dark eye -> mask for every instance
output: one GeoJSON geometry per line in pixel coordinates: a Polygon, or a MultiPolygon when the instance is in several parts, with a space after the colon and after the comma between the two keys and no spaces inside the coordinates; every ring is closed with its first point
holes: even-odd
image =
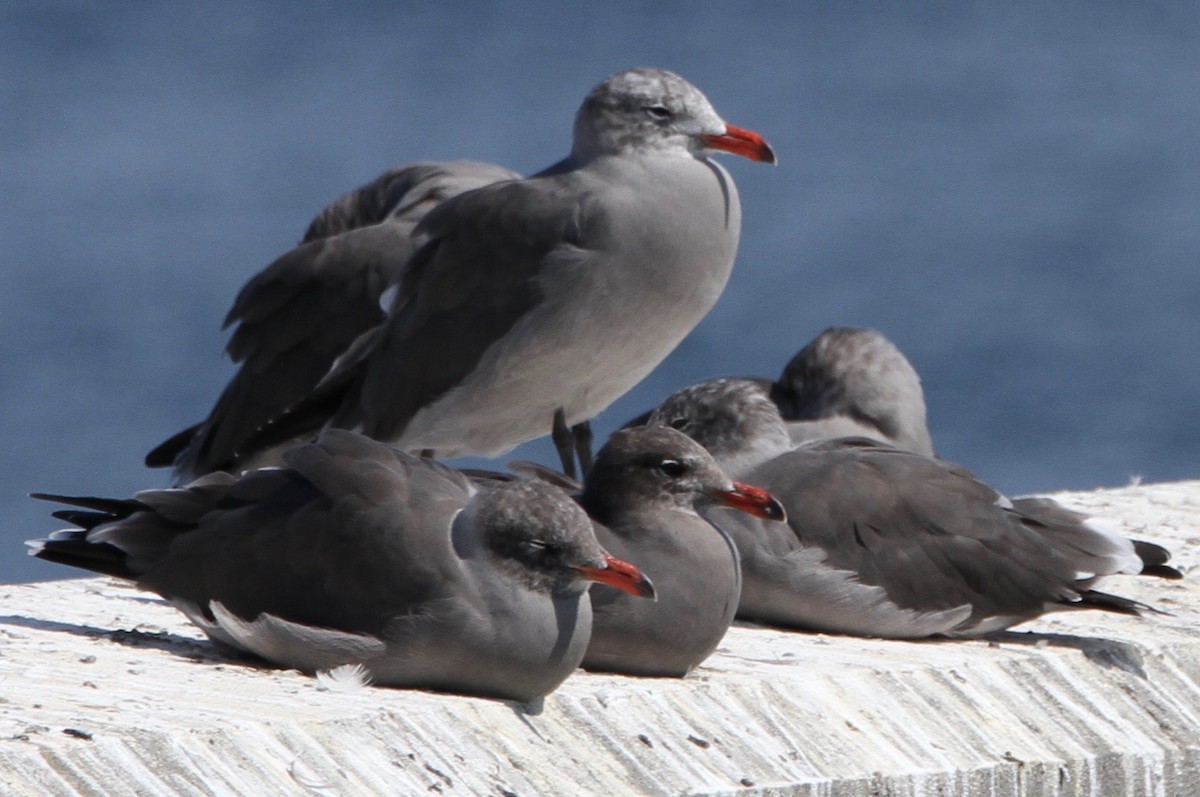
{"type": "Polygon", "coordinates": [[[659,121],[664,121],[669,120],[673,117],[673,113],[666,107],[662,105],[653,105],[644,107],[647,114],[652,118],[659,121]]]}
{"type": "Polygon", "coordinates": [[[687,419],[684,417],[677,417],[670,420],[668,424],[671,428],[678,430],[683,430],[687,427],[688,423],[687,419]]]}
{"type": "Polygon", "coordinates": [[[658,463],[658,470],[669,478],[678,478],[685,474],[688,470],[686,465],[678,460],[670,459],[665,459],[658,463]]]}

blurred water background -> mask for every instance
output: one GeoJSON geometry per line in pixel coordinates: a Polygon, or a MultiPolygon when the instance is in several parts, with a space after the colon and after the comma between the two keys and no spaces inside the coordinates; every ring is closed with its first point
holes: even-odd
{"type": "MultiPolygon", "coordinates": [[[[0,582],[78,575],[25,557],[21,541],[57,527],[29,490],[121,496],[168,481],[140,464],[147,449],[205,414],[230,374],[220,323],[241,283],[293,244],[322,205],[393,165],[420,159],[475,158],[533,172],[566,154],[573,112],[588,89],[613,71],[640,64],[672,68],[699,86],[727,120],[767,135],[782,159],[777,169],[727,157],[745,206],[742,243],[731,284],[716,309],[661,368],[597,420],[600,436],[679,386],[714,375],[774,375],[798,348],[831,323],[875,326],[895,340],[923,376],[937,450],[1014,493],[1200,477],[1200,90],[1200,7],[1192,3],[1059,2],[886,4],[657,2],[476,4],[437,3],[6,3],[0,6],[0,252],[0,385],[0,582]]],[[[513,452],[553,463],[548,442],[513,452]]]]}

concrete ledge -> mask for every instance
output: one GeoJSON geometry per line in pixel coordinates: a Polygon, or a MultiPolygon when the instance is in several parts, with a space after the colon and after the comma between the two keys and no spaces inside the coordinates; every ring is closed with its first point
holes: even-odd
{"type": "MultiPolygon", "coordinates": [[[[755,627],[734,627],[716,656],[684,681],[576,674],[539,706],[380,688],[328,692],[310,677],[221,660],[193,627],[163,602],[104,578],[0,587],[0,795],[366,795],[538,795],[613,794],[911,796],[1200,795],[1200,587],[1192,574],[1181,583],[1119,576],[1106,582],[1108,590],[1155,604],[1173,615],[1140,619],[1092,612],[1057,614],[986,641],[908,643],[789,633],[755,627]]],[[[1116,518],[1129,533],[1168,545],[1179,567],[1195,575],[1200,552],[1200,481],[1057,495],[1068,506],[1116,518]]]]}

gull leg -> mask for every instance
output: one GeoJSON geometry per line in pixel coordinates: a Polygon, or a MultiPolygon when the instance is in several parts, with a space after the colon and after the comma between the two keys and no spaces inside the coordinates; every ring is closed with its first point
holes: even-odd
{"type": "Polygon", "coordinates": [[[571,429],[566,423],[564,410],[560,408],[555,411],[552,428],[552,439],[560,459],[564,473],[573,480],[576,476],[575,465],[574,436],[571,429]]]}
{"type": "Polygon", "coordinates": [[[593,434],[589,421],[584,421],[570,428],[574,439],[574,449],[579,462],[581,479],[586,479],[591,469],[593,460],[592,456],[593,434]]]}

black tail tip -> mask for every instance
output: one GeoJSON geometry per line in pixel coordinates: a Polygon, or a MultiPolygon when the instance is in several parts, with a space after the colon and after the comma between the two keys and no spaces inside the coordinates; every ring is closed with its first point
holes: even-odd
{"type": "Polygon", "coordinates": [[[1184,574],[1175,568],[1164,564],[1145,565],[1140,572],[1140,575],[1152,576],[1170,580],[1183,580],[1184,574]]]}

